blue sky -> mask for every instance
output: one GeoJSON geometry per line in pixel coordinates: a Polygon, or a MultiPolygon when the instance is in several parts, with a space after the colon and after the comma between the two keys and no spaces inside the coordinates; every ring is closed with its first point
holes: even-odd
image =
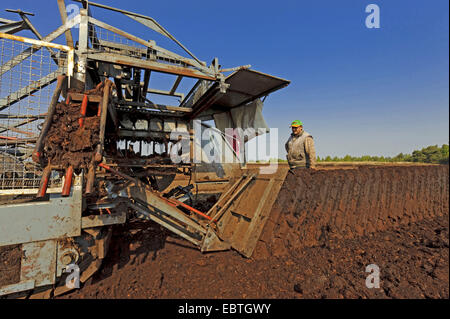
{"type": "MultiPolygon", "coordinates": [[[[280,157],[284,158],[284,143],[290,134],[289,123],[295,119],[303,120],[306,130],[314,136],[318,156],[371,155],[393,156],[401,152],[406,153],[430,145],[448,143],[449,139],[449,17],[448,0],[418,1],[414,0],[366,1],[347,0],[287,1],[175,1],[114,1],[97,0],[102,3],[153,17],[203,61],[209,62],[217,56],[223,68],[251,64],[253,69],[291,80],[289,87],[268,96],[263,112],[269,127],[279,128],[280,157]],[[380,7],[381,29],[367,29],[364,23],[367,15],[364,8],[372,2],[380,7]]],[[[2,7],[34,12],[36,16],[30,18],[41,33],[45,35],[61,25],[56,0],[33,1],[23,0],[2,0],[2,7]]],[[[116,13],[108,13],[101,9],[93,8],[93,14],[100,19],[147,39],[154,39],[162,46],[177,51],[176,47],[131,20],[116,13]]],[[[14,14],[3,12],[0,17],[16,19],[14,14]]],[[[65,4],[77,4],[67,0],[65,4]]]]}

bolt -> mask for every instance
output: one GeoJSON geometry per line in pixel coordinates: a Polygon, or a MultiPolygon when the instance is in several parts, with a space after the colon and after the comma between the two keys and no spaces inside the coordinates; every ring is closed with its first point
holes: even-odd
{"type": "Polygon", "coordinates": [[[72,253],[68,252],[69,253],[65,253],[61,258],[61,262],[65,265],[68,265],[72,263],[74,260],[73,256],[74,257],[72,253]]]}

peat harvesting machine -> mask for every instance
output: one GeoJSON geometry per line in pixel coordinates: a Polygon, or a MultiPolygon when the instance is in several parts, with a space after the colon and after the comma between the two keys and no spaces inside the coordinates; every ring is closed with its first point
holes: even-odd
{"type": "Polygon", "coordinates": [[[65,0],[57,0],[62,25],[43,37],[28,18],[34,14],[18,10],[6,10],[19,16],[16,20],[0,19],[0,296],[15,297],[26,294],[46,298],[62,294],[76,287],[67,284],[67,278],[75,273],[79,275],[79,281],[84,282],[100,268],[107,253],[114,225],[125,224],[136,218],[151,220],[205,252],[233,249],[247,257],[251,256],[288,170],[282,167],[262,175],[260,169],[248,168],[245,162],[245,142],[269,131],[262,115],[263,102],[268,95],[288,85],[289,81],[253,70],[249,65],[225,69],[215,57],[209,65],[200,60],[153,18],[88,1],[77,1],[68,17],[65,0]],[[119,23],[120,19],[128,19],[143,36],[138,36],[91,15],[94,10],[119,23]],[[144,40],[147,33],[176,48],[170,51],[158,45],[155,40],[144,40]],[[33,38],[20,36],[21,31],[33,34],[33,38]]]}

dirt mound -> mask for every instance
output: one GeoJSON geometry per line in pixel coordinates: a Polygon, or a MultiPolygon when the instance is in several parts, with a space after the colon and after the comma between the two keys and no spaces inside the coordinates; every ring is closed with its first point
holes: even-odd
{"type": "Polygon", "coordinates": [[[330,240],[326,246],[309,247],[278,257],[272,256],[265,259],[247,259],[232,251],[203,254],[184,240],[178,239],[152,222],[141,222],[128,225],[115,233],[111,246],[113,250],[105,262],[100,272],[85,287],[59,298],[449,298],[448,280],[449,276],[449,224],[447,215],[400,226],[396,229],[345,240],[330,240]],[[366,265],[377,264],[380,270],[380,288],[368,289],[365,284],[367,274],[366,265]]]}
{"type": "Polygon", "coordinates": [[[390,167],[361,167],[356,169],[312,171],[301,169],[288,173],[272,212],[266,224],[254,255],[261,258],[270,255],[281,255],[292,249],[322,245],[330,240],[350,239],[397,227],[404,224],[438,216],[448,213],[449,193],[449,168],[445,165],[438,166],[390,167]]]}

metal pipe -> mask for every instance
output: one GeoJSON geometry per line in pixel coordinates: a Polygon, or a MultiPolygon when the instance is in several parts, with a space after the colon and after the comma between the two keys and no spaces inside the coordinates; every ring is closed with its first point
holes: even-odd
{"type": "Polygon", "coordinates": [[[39,119],[45,119],[46,115],[46,113],[38,115],[34,115],[18,114],[19,115],[11,114],[0,114],[0,119],[39,119]]]}
{"type": "Polygon", "coordinates": [[[0,139],[12,140],[16,140],[18,138],[16,137],[12,137],[4,136],[0,136],[0,139]]]}
{"type": "Polygon", "coordinates": [[[80,127],[82,127],[84,122],[84,118],[86,115],[87,108],[88,102],[88,96],[89,95],[85,94],[84,95],[81,106],[80,110],[80,114],[83,116],[79,118],[79,123],[80,127]]]}
{"type": "Polygon", "coordinates": [[[47,165],[43,172],[42,178],[41,179],[39,188],[38,193],[36,197],[39,198],[41,198],[45,196],[47,189],[50,176],[52,170],[50,165],[47,165]]]}
{"type": "Polygon", "coordinates": [[[88,170],[86,185],[86,194],[91,194],[93,191],[95,179],[95,166],[92,162],[88,170]]]}
{"type": "Polygon", "coordinates": [[[27,131],[23,131],[13,127],[3,126],[5,125],[0,124],[0,127],[10,131],[25,135],[32,136],[34,137],[36,135],[32,133],[27,131]]]}
{"type": "MultiPolygon", "coordinates": [[[[103,88],[105,83],[104,82],[101,82],[96,86],[95,90],[99,91],[103,88]]],[[[97,116],[100,117],[101,115],[101,110],[102,106],[101,103],[98,103],[98,107],[97,116]]]]}
{"type": "Polygon", "coordinates": [[[170,203],[172,203],[178,206],[181,206],[189,210],[190,211],[195,213],[209,220],[211,220],[213,219],[209,216],[194,208],[182,202],[172,198],[162,198],[164,199],[170,203]]]}
{"type": "MultiPolygon", "coordinates": [[[[4,142],[3,140],[0,144],[2,145],[0,146],[14,145],[23,144],[27,144],[36,143],[36,138],[23,138],[19,139],[19,138],[12,139],[12,137],[8,138],[7,136],[4,142]]],[[[3,139],[6,137],[4,136],[1,138],[3,139]]]]}
{"type": "Polygon", "coordinates": [[[137,179],[130,176],[112,168],[109,166],[103,163],[99,163],[98,166],[103,168],[123,178],[131,181],[138,184],[143,184],[137,180],[137,179]]]}
{"type": "Polygon", "coordinates": [[[67,80],[67,75],[61,75],[57,77],[57,84],[48,109],[46,118],[43,124],[41,132],[35,146],[35,149],[32,158],[34,162],[39,163],[42,150],[45,138],[51,125],[52,118],[56,109],[56,105],[58,101],[63,86],[63,82],[67,80]]]}
{"type": "MultiPolygon", "coordinates": [[[[48,42],[44,40],[37,40],[23,37],[9,34],[3,33],[0,32],[0,37],[21,42],[27,43],[38,46],[43,46],[51,48],[54,48],[59,50],[70,51],[71,48],[65,45],[58,44],[50,42],[48,42]]],[[[48,36],[45,38],[44,39],[48,38],[48,36]]]]}
{"type": "Polygon", "coordinates": [[[98,105],[97,117],[101,117],[102,110],[102,106],[99,102],[98,105]]]}
{"type": "Polygon", "coordinates": [[[24,14],[22,15],[27,15],[34,16],[35,14],[30,12],[26,12],[19,9],[15,10],[9,9],[5,9],[5,11],[13,13],[17,13],[21,15],[24,14]]]}
{"type": "Polygon", "coordinates": [[[100,141],[97,147],[97,150],[95,155],[95,159],[97,162],[101,162],[103,155],[104,142],[105,138],[105,134],[107,115],[108,106],[109,102],[110,90],[112,82],[109,79],[105,80],[105,87],[104,87],[102,103],[101,107],[100,130],[99,135],[100,141]]]}
{"type": "Polygon", "coordinates": [[[67,169],[66,171],[64,184],[63,186],[61,195],[64,196],[69,196],[72,184],[73,168],[73,167],[71,164],[67,169]]]}
{"type": "Polygon", "coordinates": [[[204,80],[200,79],[199,79],[184,98],[183,99],[180,104],[179,107],[183,107],[186,103],[187,101],[194,92],[202,82],[204,80]]]}
{"type": "MultiPolygon", "coordinates": [[[[167,202],[172,206],[174,205],[177,206],[181,206],[209,220],[213,219],[209,216],[194,208],[175,199],[169,199],[161,196],[157,196],[161,199],[167,202]]],[[[128,175],[114,169],[103,163],[100,163],[99,166],[106,169],[119,176],[123,178],[144,186],[148,189],[148,186],[136,179],[128,175]]]]}

